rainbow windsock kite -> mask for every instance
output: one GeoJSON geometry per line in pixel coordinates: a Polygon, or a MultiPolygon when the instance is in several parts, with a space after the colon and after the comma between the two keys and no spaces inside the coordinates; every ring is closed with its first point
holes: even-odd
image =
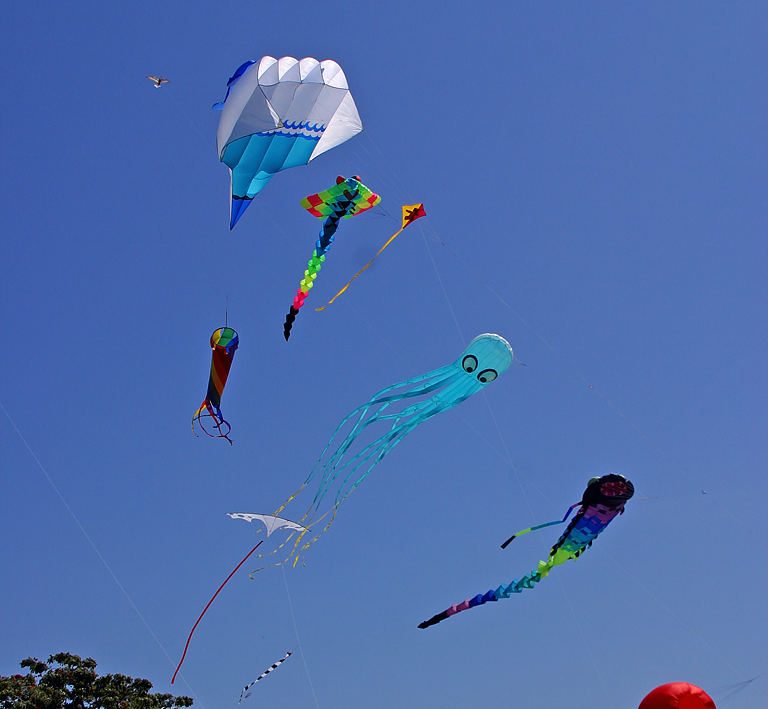
{"type": "Polygon", "coordinates": [[[579,557],[616,516],[623,514],[625,503],[634,495],[634,486],[629,480],[619,474],[608,474],[590,479],[580,503],[570,507],[563,520],[530,527],[515,534],[502,544],[502,548],[506,547],[513,539],[536,529],[564,522],[574,507],[581,506],[564,533],[550,551],[548,560],[539,562],[537,569],[507,584],[465,600],[419,624],[419,628],[424,629],[436,624],[460,612],[490,602],[494,602],[531,588],[549,574],[554,567],[579,557]]]}
{"type": "Polygon", "coordinates": [[[334,186],[322,192],[311,195],[302,200],[301,205],[313,216],[324,219],[315,247],[284,323],[284,337],[287,342],[290,337],[293,324],[309,293],[331,247],[339,222],[343,218],[354,216],[364,212],[375,206],[381,201],[381,197],[373,192],[361,182],[359,177],[346,178],[339,176],[334,186]]]}
{"type": "Polygon", "coordinates": [[[217,438],[224,438],[232,445],[232,440],[228,436],[231,430],[231,425],[223,418],[220,407],[221,399],[235,354],[239,344],[239,337],[236,331],[232,328],[225,326],[215,330],[211,336],[210,343],[212,350],[212,358],[210,375],[206,397],[195,413],[192,420],[192,429],[194,434],[196,420],[206,435],[217,438]],[[206,429],[202,419],[207,417],[211,418],[216,429],[215,433],[206,429]]]}

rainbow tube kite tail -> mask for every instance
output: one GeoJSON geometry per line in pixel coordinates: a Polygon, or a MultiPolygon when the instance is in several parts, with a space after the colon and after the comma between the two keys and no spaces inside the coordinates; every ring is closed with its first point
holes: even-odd
{"type": "Polygon", "coordinates": [[[331,247],[339,222],[342,218],[354,216],[370,209],[381,201],[380,196],[374,193],[361,182],[359,177],[346,178],[339,176],[337,180],[337,184],[325,191],[309,196],[301,201],[302,206],[314,216],[325,219],[313,252],[284,323],[284,337],[287,342],[290,337],[293,324],[309,293],[331,247]]]}
{"type": "MultiPolygon", "coordinates": [[[[419,624],[419,628],[424,629],[436,624],[462,611],[490,602],[494,602],[531,588],[549,574],[552,569],[568,560],[578,558],[617,515],[623,514],[625,503],[634,495],[634,486],[629,480],[618,474],[608,474],[590,479],[581,501],[580,508],[561,537],[551,549],[548,560],[539,562],[537,569],[506,585],[502,584],[496,589],[463,601],[419,624]]],[[[512,538],[531,531],[537,527],[532,527],[515,534],[512,538]]],[[[554,523],[538,525],[539,529],[554,523]]],[[[567,519],[570,510],[563,519],[567,519]]],[[[503,546],[509,544],[510,538],[503,546]]]]}
{"type": "Polygon", "coordinates": [[[236,331],[232,328],[226,326],[216,329],[211,336],[210,343],[212,350],[212,359],[210,375],[206,397],[195,413],[192,420],[192,430],[194,434],[196,420],[205,434],[215,438],[224,438],[232,445],[232,440],[228,437],[232,426],[224,419],[220,409],[221,399],[235,354],[239,344],[239,337],[236,331]],[[207,430],[203,422],[204,417],[212,419],[216,432],[207,430]]]}

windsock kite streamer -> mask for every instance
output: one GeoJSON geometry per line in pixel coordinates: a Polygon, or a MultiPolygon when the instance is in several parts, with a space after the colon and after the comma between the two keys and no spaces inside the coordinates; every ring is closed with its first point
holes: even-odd
{"type": "MultiPolygon", "coordinates": [[[[553,568],[581,555],[616,516],[623,514],[625,503],[634,495],[634,486],[629,480],[619,474],[607,474],[590,480],[584,493],[578,511],[563,534],[551,550],[547,561],[540,561],[536,570],[508,584],[475,596],[451,607],[419,624],[419,628],[424,629],[436,624],[464,610],[502,599],[531,588],[549,574],[553,568]]],[[[504,547],[514,538],[538,528],[551,525],[555,522],[529,528],[514,535],[501,546],[504,547]]],[[[561,522],[566,519],[574,504],[561,522]]]]}
{"type": "Polygon", "coordinates": [[[370,267],[373,263],[383,252],[405,229],[408,226],[418,219],[427,215],[422,202],[418,204],[408,205],[402,205],[402,224],[400,229],[392,235],[378,251],[360,270],[356,272],[348,282],[329,300],[327,304],[316,308],[317,312],[323,311],[345,292],[356,279],[370,267]]]}
{"type": "Polygon", "coordinates": [[[373,192],[361,182],[359,177],[355,176],[351,178],[337,177],[337,184],[325,191],[308,196],[300,203],[313,216],[324,219],[315,247],[284,323],[284,337],[287,342],[290,337],[293,324],[309,293],[331,247],[340,219],[363,213],[381,202],[381,197],[373,192]]]}
{"type": "Polygon", "coordinates": [[[223,438],[232,444],[228,436],[231,430],[231,425],[224,419],[220,409],[221,399],[235,354],[239,344],[239,337],[236,331],[232,328],[226,326],[216,329],[211,336],[210,343],[212,350],[212,359],[210,375],[206,397],[194,415],[192,421],[192,429],[194,434],[196,420],[206,435],[216,438],[223,438]],[[204,417],[212,419],[216,432],[207,430],[203,422],[204,417]]]}

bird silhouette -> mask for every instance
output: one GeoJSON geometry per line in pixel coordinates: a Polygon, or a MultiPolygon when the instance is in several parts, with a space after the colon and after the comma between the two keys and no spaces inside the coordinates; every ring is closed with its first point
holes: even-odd
{"type": "Polygon", "coordinates": [[[151,80],[153,83],[155,88],[158,89],[164,84],[169,83],[169,80],[163,77],[151,75],[147,75],[147,79],[151,80]]]}

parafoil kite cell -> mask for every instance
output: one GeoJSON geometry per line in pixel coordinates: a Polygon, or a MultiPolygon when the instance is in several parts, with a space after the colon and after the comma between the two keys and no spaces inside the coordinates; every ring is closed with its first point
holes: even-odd
{"type": "Polygon", "coordinates": [[[231,445],[232,443],[228,436],[231,430],[231,426],[223,417],[221,410],[221,400],[235,353],[239,344],[239,337],[236,331],[232,328],[225,326],[215,330],[211,336],[210,343],[212,350],[212,360],[208,386],[206,397],[194,415],[192,421],[192,430],[195,431],[196,420],[205,434],[211,437],[226,439],[231,445]],[[216,432],[207,430],[203,421],[208,418],[212,419],[216,432]]]}
{"type": "Polygon", "coordinates": [[[314,480],[319,479],[314,498],[299,523],[310,529],[327,520],[311,540],[302,544],[306,531],[299,534],[290,553],[296,565],[300,554],[317,541],[320,535],[330,527],[340,506],[366,478],[376,466],[410,433],[427,420],[454,407],[485,388],[505,372],[513,362],[513,350],[504,338],[495,334],[483,334],[474,338],[455,361],[437,369],[381,389],[366,402],[352,411],[340,422],[305,482],[274,514],[278,514],[314,480]],[[334,487],[336,491],[331,507],[322,513],[321,505],[334,487]],[[355,444],[363,434],[370,434],[371,442],[355,444]],[[385,431],[377,436],[373,424],[380,424],[385,431]],[[340,442],[333,444],[345,429],[346,434],[340,442]]]}
{"type": "Polygon", "coordinates": [[[590,480],[580,503],[571,506],[562,521],[546,523],[522,530],[511,537],[501,547],[506,547],[513,539],[536,529],[565,522],[571,510],[580,504],[580,508],[566,530],[550,551],[548,560],[539,562],[537,569],[516,580],[457,604],[421,623],[418,627],[424,629],[436,624],[464,610],[502,599],[531,588],[549,574],[552,568],[581,555],[616,516],[623,514],[625,503],[634,495],[634,486],[629,480],[618,474],[608,474],[590,480]]]}
{"type": "Polygon", "coordinates": [[[362,130],[362,124],[343,71],[335,61],[287,57],[279,58],[265,56],[257,62],[249,61],[240,66],[229,80],[225,100],[213,106],[222,110],[217,133],[218,158],[230,168],[231,194],[230,229],[234,227],[253,199],[276,173],[288,168],[305,165],[318,156],[350,139],[362,130]]]}
{"type": "Polygon", "coordinates": [[[359,177],[346,178],[339,176],[334,186],[324,191],[306,197],[300,204],[313,216],[324,219],[314,250],[303,276],[284,323],[284,339],[289,340],[294,322],[309,293],[333,243],[335,234],[340,220],[361,214],[378,204],[381,200],[380,196],[374,193],[360,181],[359,177]]]}
{"type": "Polygon", "coordinates": [[[702,689],[686,682],[674,682],[657,687],[643,699],[638,709],[716,709],[716,705],[710,696],[702,689]]]}

